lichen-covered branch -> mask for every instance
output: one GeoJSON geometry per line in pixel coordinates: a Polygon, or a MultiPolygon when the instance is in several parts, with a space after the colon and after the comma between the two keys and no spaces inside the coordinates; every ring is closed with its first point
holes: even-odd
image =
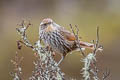
{"type": "Polygon", "coordinates": [[[53,58],[52,53],[53,52],[49,51],[42,46],[40,42],[40,38],[35,44],[36,45],[32,45],[28,39],[27,38],[26,30],[28,29],[31,24],[29,22],[26,26],[23,20],[23,22],[18,26],[22,26],[18,28],[16,28],[16,29],[19,34],[20,34],[21,38],[21,40],[17,41],[18,47],[18,49],[21,49],[22,46],[20,45],[23,44],[28,47],[29,47],[34,51],[37,53],[38,57],[36,62],[34,62],[35,68],[33,72],[33,75],[28,79],[31,80],[64,80],[64,75],[61,71],[59,67],[58,68],[57,63],[53,58]]]}
{"type": "Polygon", "coordinates": [[[19,58],[18,55],[17,51],[14,59],[15,60],[11,60],[11,61],[14,66],[14,72],[11,72],[11,76],[13,77],[13,80],[23,80],[22,72],[21,63],[23,59],[23,57],[19,58]]]}
{"type": "MultiPolygon", "coordinates": [[[[84,80],[91,80],[91,78],[94,80],[100,80],[100,79],[98,76],[98,71],[99,71],[96,64],[97,64],[96,55],[99,49],[99,51],[102,51],[103,50],[101,45],[99,45],[99,27],[97,27],[97,33],[96,37],[97,37],[96,41],[93,40],[94,48],[92,51],[92,53],[90,53],[87,55],[86,56],[82,49],[79,43],[80,41],[79,37],[78,36],[79,30],[77,26],[75,24],[75,27],[77,31],[75,33],[75,30],[73,30],[73,27],[70,23],[70,27],[73,33],[76,37],[77,40],[75,41],[77,41],[79,45],[80,51],[82,54],[84,58],[81,60],[84,64],[84,65],[81,71],[82,71],[82,73],[84,80]],[[94,76],[91,76],[92,75],[94,76]]],[[[101,80],[104,80],[109,76],[110,72],[109,71],[105,71],[105,72],[102,79],[101,80]]]]}

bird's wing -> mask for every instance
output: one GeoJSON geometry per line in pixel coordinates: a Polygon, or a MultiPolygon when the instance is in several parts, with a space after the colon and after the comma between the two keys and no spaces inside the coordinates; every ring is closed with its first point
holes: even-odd
{"type": "Polygon", "coordinates": [[[61,34],[63,35],[66,40],[71,41],[75,41],[76,39],[75,35],[69,31],[62,27],[60,29],[61,34]]]}

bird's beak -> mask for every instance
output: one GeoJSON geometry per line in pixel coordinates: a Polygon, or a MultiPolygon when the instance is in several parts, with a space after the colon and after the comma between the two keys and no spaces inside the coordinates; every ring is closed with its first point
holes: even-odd
{"type": "Polygon", "coordinates": [[[42,21],[40,24],[40,27],[43,23],[42,21]]]}
{"type": "Polygon", "coordinates": [[[54,30],[52,25],[50,24],[48,24],[46,30],[46,32],[50,32],[54,30]]]}

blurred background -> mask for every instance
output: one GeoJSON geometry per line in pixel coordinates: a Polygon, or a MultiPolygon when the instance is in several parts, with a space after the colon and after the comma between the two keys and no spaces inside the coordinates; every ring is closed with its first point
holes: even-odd
{"type": "MultiPolygon", "coordinates": [[[[17,33],[16,30],[17,24],[21,22],[23,20],[21,19],[26,19],[30,20],[33,25],[33,26],[29,28],[28,33],[27,31],[30,41],[33,43],[38,40],[38,30],[40,22],[45,18],[51,18],[58,24],[65,27],[69,30],[69,24],[78,25],[80,30],[80,34],[78,35],[82,37],[82,40],[90,42],[91,40],[95,40],[96,38],[96,26],[100,26],[100,43],[104,46],[104,50],[102,53],[98,53],[97,57],[98,61],[97,64],[100,71],[100,77],[107,67],[111,70],[111,75],[109,76],[109,80],[119,80],[120,76],[119,71],[120,73],[120,63],[119,65],[120,57],[120,27],[120,0],[0,0],[0,51],[0,80],[11,80],[12,78],[9,73],[13,70],[13,66],[11,62],[9,61],[14,58],[16,51],[19,53],[19,56],[23,56],[24,58],[22,65],[24,78],[27,79],[30,75],[31,77],[31,71],[35,69],[34,68],[33,62],[35,58],[31,49],[24,47],[23,47],[21,51],[18,50],[16,45],[16,41],[20,39],[20,37],[17,33]]],[[[60,66],[62,70],[66,75],[65,74],[66,79],[67,79],[73,78],[79,80],[81,79],[81,68],[83,65],[81,61],[80,63],[81,57],[82,59],[81,53],[77,53],[75,52],[72,54],[68,54],[67,56],[60,66]]],[[[88,53],[91,51],[87,50],[86,52],[88,53]]],[[[60,59],[59,55],[56,59],[60,59]]]]}

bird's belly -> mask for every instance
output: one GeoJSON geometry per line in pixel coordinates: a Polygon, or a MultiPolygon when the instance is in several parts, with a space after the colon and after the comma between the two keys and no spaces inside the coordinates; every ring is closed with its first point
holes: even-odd
{"type": "Polygon", "coordinates": [[[54,51],[58,53],[64,53],[62,54],[67,53],[71,50],[71,46],[73,46],[68,42],[66,40],[65,41],[63,37],[57,36],[53,36],[51,35],[49,36],[45,39],[44,40],[45,43],[49,45],[52,49],[54,51]]]}
{"type": "Polygon", "coordinates": [[[56,31],[52,32],[50,32],[48,33],[42,32],[41,37],[43,41],[45,44],[45,45],[49,45],[52,49],[54,51],[58,53],[63,53],[61,54],[67,53],[73,50],[76,46],[75,46],[69,42],[70,41],[65,40],[64,36],[61,35],[60,32],[56,31]]]}
{"type": "Polygon", "coordinates": [[[52,49],[54,51],[58,53],[68,53],[68,51],[70,47],[70,45],[63,42],[59,40],[53,40],[49,39],[47,42],[47,43],[52,49]],[[65,46],[65,44],[66,44],[66,45],[65,46]]]}

